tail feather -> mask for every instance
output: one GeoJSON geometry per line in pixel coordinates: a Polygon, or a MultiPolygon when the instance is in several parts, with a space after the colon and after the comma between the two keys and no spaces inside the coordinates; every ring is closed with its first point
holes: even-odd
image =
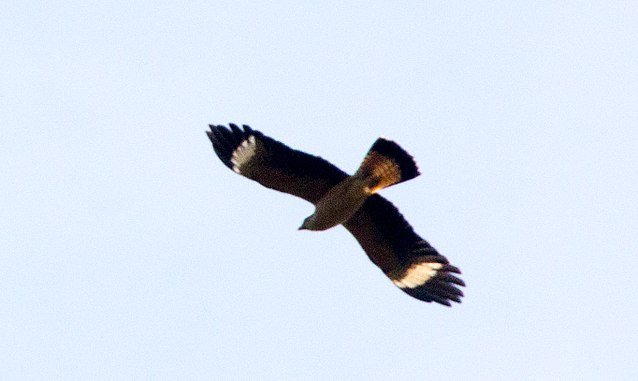
{"type": "Polygon", "coordinates": [[[382,189],[398,183],[406,181],[416,177],[420,174],[413,157],[400,147],[397,143],[380,137],[371,147],[355,175],[363,177],[368,184],[369,192],[374,193],[382,189]]]}

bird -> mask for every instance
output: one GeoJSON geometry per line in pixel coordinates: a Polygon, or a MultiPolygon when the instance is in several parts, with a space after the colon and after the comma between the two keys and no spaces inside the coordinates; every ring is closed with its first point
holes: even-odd
{"type": "Polygon", "coordinates": [[[379,190],[413,179],[421,174],[412,156],[393,141],[385,138],[378,138],[368,151],[359,167],[353,175],[349,175],[323,158],[294,149],[248,126],[231,123],[227,126],[210,124],[206,132],[218,157],[224,165],[236,173],[255,181],[265,187],[296,196],[315,205],[314,213],[304,219],[298,230],[322,231],[341,224],[353,235],[369,258],[398,288],[414,298],[429,303],[433,302],[450,307],[453,302],[460,303],[464,293],[458,288],[466,285],[458,276],[462,273],[424,239],[420,237],[392,203],[378,194],[379,190]]]}

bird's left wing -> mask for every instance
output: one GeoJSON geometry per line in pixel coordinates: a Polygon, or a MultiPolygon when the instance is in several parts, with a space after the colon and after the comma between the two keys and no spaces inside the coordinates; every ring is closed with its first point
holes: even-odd
{"type": "Polygon", "coordinates": [[[368,256],[392,281],[395,285],[408,294],[418,299],[428,302],[436,302],[450,307],[452,301],[460,303],[463,293],[457,286],[465,286],[464,282],[453,274],[460,274],[460,270],[449,263],[447,259],[416,233],[394,205],[379,195],[373,195],[368,198],[360,209],[347,221],[343,224],[357,240],[368,256]]]}
{"type": "Polygon", "coordinates": [[[300,197],[312,203],[317,203],[327,191],[349,175],[324,159],[291,148],[245,125],[241,128],[231,123],[229,127],[210,125],[211,130],[207,134],[218,157],[229,168],[242,175],[258,182],[263,186],[300,197]]]}

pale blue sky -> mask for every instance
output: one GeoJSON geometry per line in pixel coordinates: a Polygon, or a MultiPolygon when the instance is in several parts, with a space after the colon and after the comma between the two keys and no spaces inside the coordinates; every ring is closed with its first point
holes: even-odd
{"type": "Polygon", "coordinates": [[[2,122],[0,204],[0,379],[267,379],[625,380],[638,378],[638,255],[638,3],[633,1],[565,2],[317,2],[318,6],[294,2],[4,2],[0,14],[0,115],[2,122]],[[244,123],[290,145],[325,157],[351,173],[378,135],[394,139],[415,156],[423,176],[383,192],[425,238],[462,270],[467,285],[464,303],[450,308],[418,302],[399,291],[367,258],[354,239],[341,227],[320,234],[295,230],[313,207],[301,200],[268,190],[231,172],[218,161],[204,132],[208,123],[244,123]]]}

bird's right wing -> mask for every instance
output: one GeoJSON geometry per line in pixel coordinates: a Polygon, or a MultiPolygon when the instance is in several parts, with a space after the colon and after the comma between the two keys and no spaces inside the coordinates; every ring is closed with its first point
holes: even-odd
{"type": "Polygon", "coordinates": [[[210,125],[211,131],[206,132],[218,157],[227,167],[240,174],[258,182],[263,186],[300,197],[312,203],[317,203],[328,190],[348,176],[346,173],[324,159],[291,148],[245,125],[241,128],[231,123],[230,129],[223,126],[210,125]]]}
{"type": "Polygon", "coordinates": [[[362,206],[344,225],[357,240],[373,263],[377,265],[392,281],[395,285],[408,294],[418,299],[428,302],[435,302],[449,306],[451,301],[460,302],[464,293],[456,286],[465,286],[464,282],[453,274],[460,274],[459,268],[449,264],[448,260],[416,233],[394,205],[382,197],[376,194],[369,197],[362,206]]]}

